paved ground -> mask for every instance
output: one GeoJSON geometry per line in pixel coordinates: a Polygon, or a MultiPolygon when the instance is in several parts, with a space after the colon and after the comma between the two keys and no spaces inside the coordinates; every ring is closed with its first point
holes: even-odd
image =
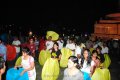
{"type": "MultiPolygon", "coordinates": [[[[111,74],[111,80],[120,80],[120,58],[118,57],[111,56],[112,64],[111,64],[109,69],[111,74]]],[[[38,62],[35,62],[36,66],[37,75],[37,79],[35,80],[42,80],[41,77],[42,66],[40,66],[38,62]]],[[[58,80],[62,80],[63,78],[63,74],[64,70],[62,67],[60,70],[60,74],[58,78],[58,80]]],[[[12,67],[14,66],[10,63],[9,66],[12,67]]]]}

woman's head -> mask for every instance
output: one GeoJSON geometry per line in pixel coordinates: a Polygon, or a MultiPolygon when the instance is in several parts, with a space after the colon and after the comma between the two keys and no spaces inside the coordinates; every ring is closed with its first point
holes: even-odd
{"type": "Polygon", "coordinates": [[[35,39],[34,41],[34,38],[30,37],[29,39],[29,43],[34,43],[35,39]]]}
{"type": "Polygon", "coordinates": [[[89,49],[84,49],[84,50],[81,56],[81,65],[83,65],[85,59],[87,61],[87,65],[90,65],[91,61],[91,54],[89,49]]]}
{"type": "Polygon", "coordinates": [[[90,57],[90,53],[91,54],[89,49],[85,49],[83,52],[83,56],[85,60],[86,58],[86,60],[90,57]]]}
{"type": "Polygon", "coordinates": [[[57,42],[55,42],[53,46],[54,49],[58,49],[59,46],[57,42]]]}
{"type": "Polygon", "coordinates": [[[98,53],[99,54],[100,54],[102,49],[99,45],[96,49],[98,53]]]}
{"type": "Polygon", "coordinates": [[[99,54],[96,59],[95,62],[97,67],[99,67],[105,60],[105,59],[103,54],[99,54]]]}
{"type": "Polygon", "coordinates": [[[48,39],[50,42],[52,40],[52,36],[49,36],[48,39]]]}
{"type": "Polygon", "coordinates": [[[92,53],[92,60],[95,60],[97,58],[98,54],[99,53],[95,50],[93,50],[92,53]]]}
{"type": "Polygon", "coordinates": [[[23,49],[22,47],[22,54],[23,56],[30,55],[30,49],[28,47],[24,47],[23,49]]]}
{"type": "Polygon", "coordinates": [[[70,56],[68,60],[68,68],[71,68],[76,67],[78,70],[80,67],[80,66],[78,62],[78,58],[75,56],[70,56]]]}

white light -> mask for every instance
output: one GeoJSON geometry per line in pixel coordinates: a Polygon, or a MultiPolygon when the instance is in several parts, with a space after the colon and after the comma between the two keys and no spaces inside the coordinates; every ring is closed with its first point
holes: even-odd
{"type": "Polygon", "coordinates": [[[30,31],[29,33],[30,37],[32,35],[32,31],[30,31]]]}

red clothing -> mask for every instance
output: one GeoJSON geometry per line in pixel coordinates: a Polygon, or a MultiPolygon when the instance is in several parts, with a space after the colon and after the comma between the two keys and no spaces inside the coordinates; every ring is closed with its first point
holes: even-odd
{"type": "Polygon", "coordinates": [[[40,39],[39,50],[39,51],[44,50],[46,49],[45,45],[46,41],[44,39],[40,39]]]}
{"type": "Polygon", "coordinates": [[[31,53],[35,53],[36,47],[36,45],[34,44],[29,44],[28,42],[27,47],[30,49],[31,53]]]}
{"type": "Polygon", "coordinates": [[[10,61],[14,60],[16,56],[16,50],[14,46],[10,45],[6,45],[7,51],[7,60],[10,61]]]}

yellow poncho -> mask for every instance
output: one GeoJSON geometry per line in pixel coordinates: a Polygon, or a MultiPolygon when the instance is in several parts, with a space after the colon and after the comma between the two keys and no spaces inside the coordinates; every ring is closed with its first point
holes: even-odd
{"type": "Polygon", "coordinates": [[[93,74],[91,78],[91,80],[111,80],[111,78],[109,70],[106,68],[102,69],[98,68],[96,68],[94,73],[93,74]]]}
{"type": "Polygon", "coordinates": [[[47,40],[50,35],[52,38],[52,40],[58,40],[59,36],[59,34],[53,31],[47,31],[46,39],[47,37],[47,40]]]}
{"type": "Polygon", "coordinates": [[[21,55],[16,61],[15,65],[17,66],[21,65],[22,60],[21,56],[22,57],[21,55]]]}
{"type": "Polygon", "coordinates": [[[51,55],[50,51],[46,50],[41,50],[40,54],[39,55],[39,61],[40,65],[44,65],[45,61],[49,58],[51,57],[51,55]]]}
{"type": "Polygon", "coordinates": [[[59,72],[60,70],[58,60],[53,58],[49,58],[49,60],[48,58],[44,65],[42,71],[42,76],[41,74],[42,80],[57,80],[58,76],[59,76],[59,72]]]}
{"type": "Polygon", "coordinates": [[[66,48],[62,48],[61,51],[62,54],[60,62],[60,67],[67,67],[68,62],[68,58],[72,55],[72,51],[71,50],[66,48]]]}
{"type": "Polygon", "coordinates": [[[105,62],[104,60],[103,65],[106,69],[107,68],[110,66],[111,62],[111,60],[108,54],[104,54],[105,62]]]}
{"type": "Polygon", "coordinates": [[[92,55],[92,53],[94,49],[95,48],[91,48],[89,49],[91,53],[92,55]]]}

